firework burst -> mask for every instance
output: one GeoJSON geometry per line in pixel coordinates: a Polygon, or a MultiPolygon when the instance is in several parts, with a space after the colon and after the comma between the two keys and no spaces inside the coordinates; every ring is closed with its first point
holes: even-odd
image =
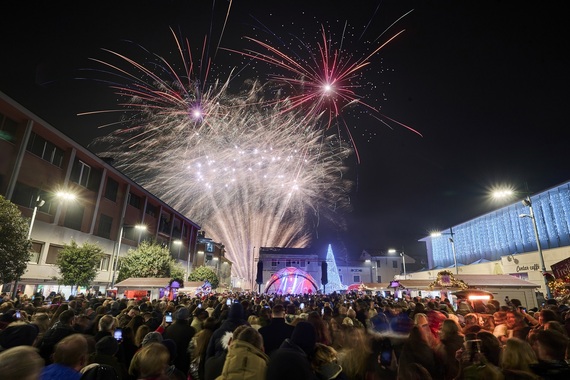
{"type": "Polygon", "coordinates": [[[109,52],[124,61],[128,68],[99,61],[134,82],[127,86],[113,86],[118,94],[131,100],[122,104],[137,116],[124,121],[129,125],[98,140],[94,147],[98,154],[113,157],[117,167],[153,193],[190,218],[199,223],[211,238],[225,245],[228,258],[234,263],[232,275],[252,281],[253,248],[262,246],[305,247],[310,243],[314,226],[320,217],[331,215],[334,209],[346,206],[350,182],[344,179],[344,161],[351,153],[351,149],[334,135],[326,135],[319,126],[318,117],[313,113],[303,113],[288,100],[275,101],[267,98],[265,86],[251,80],[237,93],[229,92],[229,79],[208,85],[191,77],[191,59],[182,59],[185,68],[181,76],[165,59],[158,58],[159,65],[146,66],[123,55],[109,52]]]}

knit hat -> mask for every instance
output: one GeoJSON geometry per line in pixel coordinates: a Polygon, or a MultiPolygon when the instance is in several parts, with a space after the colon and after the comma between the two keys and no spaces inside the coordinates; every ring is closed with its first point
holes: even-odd
{"type": "Polygon", "coordinates": [[[178,320],[186,320],[190,317],[190,313],[187,307],[180,307],[175,313],[175,319],[178,320]]]}
{"type": "Polygon", "coordinates": [[[146,334],[145,337],[144,337],[141,345],[144,346],[149,343],[156,342],[161,343],[163,340],[163,338],[161,334],[157,332],[153,331],[146,334]]]}
{"type": "Polygon", "coordinates": [[[96,353],[105,355],[109,355],[111,356],[116,354],[119,348],[118,342],[114,337],[110,336],[105,336],[96,342],[95,349],[96,353]]]}
{"type": "Polygon", "coordinates": [[[290,340],[295,344],[299,346],[306,354],[310,356],[313,352],[316,344],[316,334],[314,326],[308,322],[301,321],[297,323],[292,333],[290,340]]]}

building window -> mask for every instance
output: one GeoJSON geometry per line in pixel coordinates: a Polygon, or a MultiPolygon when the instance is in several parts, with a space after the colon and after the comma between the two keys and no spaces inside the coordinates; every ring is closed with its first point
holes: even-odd
{"type": "Polygon", "coordinates": [[[110,257],[109,255],[105,255],[101,260],[99,268],[99,270],[106,271],[108,270],[110,261],[110,257]]]}
{"type": "Polygon", "coordinates": [[[342,284],[343,282],[343,275],[339,274],[340,283],[342,284]]]}
{"type": "Polygon", "coordinates": [[[63,246],[54,245],[50,245],[48,249],[48,253],[46,259],[46,264],[55,264],[57,261],[58,256],[59,252],[63,249],[63,246]]]}
{"type": "Polygon", "coordinates": [[[0,139],[2,139],[10,142],[14,142],[18,124],[17,122],[4,115],[0,113],[0,139]]]}
{"type": "Polygon", "coordinates": [[[306,261],[304,260],[300,260],[300,262],[299,266],[302,268],[306,267],[306,261]]]}
{"type": "Polygon", "coordinates": [[[277,260],[273,259],[271,263],[272,268],[273,267],[277,267],[277,260]]]}
{"type": "Polygon", "coordinates": [[[393,260],[393,268],[398,268],[398,262],[397,260],[393,260]]]}
{"type": "Polygon", "coordinates": [[[353,282],[356,283],[357,283],[361,282],[361,278],[360,275],[354,275],[353,278],[353,282]]]}
{"type": "Polygon", "coordinates": [[[28,143],[27,150],[32,153],[49,162],[61,168],[63,164],[64,151],[42,137],[32,132],[28,143]]]}
{"type": "Polygon", "coordinates": [[[129,205],[130,205],[140,210],[142,202],[142,198],[132,193],[129,193],[129,205]]]}
{"type": "Polygon", "coordinates": [[[91,171],[91,167],[80,160],[76,160],[74,164],[70,179],[74,182],[82,186],[87,188],[91,171]]]}
{"type": "Polygon", "coordinates": [[[153,205],[149,203],[147,203],[146,209],[145,213],[151,216],[154,217],[156,216],[156,206],[153,205]]]}
{"type": "Polygon", "coordinates": [[[51,215],[55,214],[56,204],[53,200],[51,196],[44,192],[36,188],[28,186],[17,181],[11,201],[16,204],[25,207],[32,209],[37,206],[37,199],[39,194],[40,199],[46,201],[42,207],[38,208],[38,212],[46,213],[51,215]]]}
{"type": "Polygon", "coordinates": [[[286,268],[287,267],[291,267],[292,265],[291,260],[289,259],[287,259],[285,263],[286,268]]]}
{"type": "Polygon", "coordinates": [[[84,207],[78,204],[74,204],[73,206],[68,206],[66,210],[64,224],[65,227],[77,230],[81,230],[84,212],[84,207]]]}
{"type": "Polygon", "coordinates": [[[98,236],[108,239],[110,239],[112,226],[113,218],[109,216],[102,214],[101,214],[99,218],[99,223],[97,233],[98,236]]]}
{"type": "Polygon", "coordinates": [[[381,275],[378,275],[377,278],[377,283],[381,283],[381,275]]]}
{"type": "Polygon", "coordinates": [[[108,177],[105,189],[105,195],[104,193],[105,198],[115,202],[117,198],[119,183],[113,179],[108,177]]]}
{"type": "Polygon", "coordinates": [[[28,261],[31,263],[38,264],[39,262],[44,245],[44,243],[32,241],[32,248],[30,252],[30,256],[28,261]]]}

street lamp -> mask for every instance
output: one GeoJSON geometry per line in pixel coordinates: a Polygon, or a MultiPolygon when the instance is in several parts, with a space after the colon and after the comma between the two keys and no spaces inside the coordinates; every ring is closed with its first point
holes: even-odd
{"type": "MultiPolygon", "coordinates": [[[[31,238],[32,230],[36,216],[38,208],[42,207],[45,203],[45,200],[41,199],[42,198],[38,195],[35,201],[34,206],[33,212],[29,227],[27,239],[30,240],[31,238]]],[[[14,284],[14,288],[12,294],[13,294],[12,298],[15,298],[17,295],[17,290],[19,279],[19,276],[15,279],[14,284]]]]}
{"type": "MultiPolygon", "coordinates": [[[[529,195],[520,202],[525,206],[529,208],[529,214],[520,214],[519,217],[523,218],[527,217],[531,219],[539,256],[540,263],[543,277],[545,285],[547,298],[550,299],[551,295],[547,277],[545,276],[546,272],[546,268],[537,226],[535,215],[533,208],[532,202],[529,195]]],[[[493,197],[498,199],[512,196],[515,193],[511,190],[497,190],[492,193],[493,197]]]]}
{"type": "Polygon", "coordinates": [[[458,270],[455,245],[453,229],[451,227],[449,233],[445,232],[434,232],[429,235],[432,237],[438,237],[444,235],[451,235],[448,239],[451,244],[453,257],[454,261],[455,274],[458,274],[458,270]]]}
{"type": "Polygon", "coordinates": [[[404,279],[407,279],[406,264],[405,259],[405,255],[404,251],[398,252],[397,253],[396,249],[389,249],[388,252],[389,254],[393,254],[398,253],[402,257],[403,265],[404,279]]]}
{"type": "MultiPolygon", "coordinates": [[[[121,243],[124,236],[124,227],[132,227],[128,226],[122,225],[120,230],[116,253],[114,254],[114,258],[112,261],[112,277],[110,286],[111,290],[113,288],[115,284],[115,280],[117,269],[118,261],[120,253],[121,243]]],[[[146,226],[141,224],[140,224],[132,226],[134,228],[139,230],[141,234],[143,232],[141,231],[146,231],[146,226]]]]}
{"type": "Polygon", "coordinates": [[[35,220],[37,212],[38,209],[42,207],[45,203],[45,200],[41,199],[42,198],[38,195],[36,199],[35,204],[33,211],[32,217],[30,223],[28,234],[28,240],[31,239],[32,230],[35,220]]]}

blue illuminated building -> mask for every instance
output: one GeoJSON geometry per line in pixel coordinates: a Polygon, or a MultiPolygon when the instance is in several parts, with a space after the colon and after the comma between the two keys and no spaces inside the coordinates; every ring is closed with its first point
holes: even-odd
{"type": "MultiPolygon", "coordinates": [[[[469,265],[501,260],[502,256],[534,252],[538,249],[531,218],[523,216],[529,216],[529,208],[519,200],[514,203],[451,228],[442,232],[446,237],[433,237],[429,236],[420,240],[426,243],[429,269],[454,268],[454,259],[452,239],[455,246],[455,254],[458,267],[469,265]]],[[[530,196],[534,213],[542,251],[570,246],[570,181],[537,194],[530,196]]],[[[545,254],[546,269],[549,269],[554,262],[545,254]]]]}

